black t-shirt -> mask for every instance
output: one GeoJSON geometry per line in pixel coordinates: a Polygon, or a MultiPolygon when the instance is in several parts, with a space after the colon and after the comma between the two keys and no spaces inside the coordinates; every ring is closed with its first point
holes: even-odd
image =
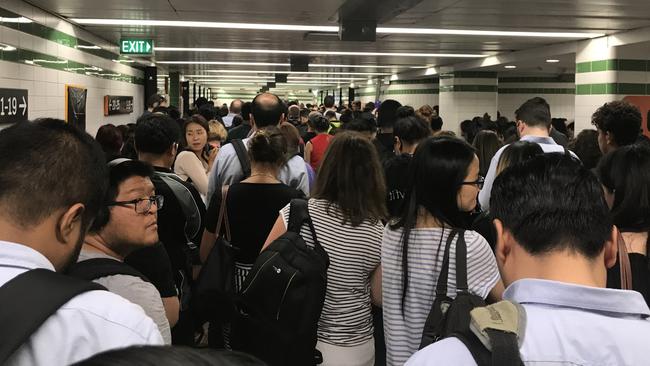
{"type": "Polygon", "coordinates": [[[392,158],[396,156],[394,152],[394,133],[383,133],[381,134],[377,134],[376,138],[373,142],[376,148],[379,155],[380,161],[383,163],[392,158]]]}
{"type": "MultiPolygon", "coordinates": [[[[631,268],[632,282],[633,290],[642,294],[647,304],[650,306],[650,261],[648,257],[639,253],[628,253],[631,268]]],[[[618,262],[615,265],[607,271],[607,288],[621,289],[620,272],[620,266],[618,262]]]]}
{"type": "Polygon", "coordinates": [[[125,258],[124,262],[136,269],[146,276],[159,292],[162,298],[177,296],[177,292],[171,265],[169,257],[162,243],[159,243],[151,247],[146,247],[138,250],[132,253],[125,258]]]}
{"type": "MultiPolygon", "coordinates": [[[[229,188],[227,199],[227,212],[230,226],[231,238],[231,243],[234,247],[239,248],[235,255],[236,261],[251,264],[255,261],[266,239],[279,215],[279,211],[291,201],[291,199],[304,197],[302,192],[280,183],[272,184],[244,183],[234,183],[229,188]]],[[[218,191],[212,197],[208,207],[206,229],[211,232],[215,232],[221,203],[221,195],[218,191]]]]}
{"type": "MultiPolygon", "coordinates": [[[[155,187],[156,193],[164,197],[164,201],[163,208],[158,211],[158,231],[159,239],[164,245],[168,255],[175,274],[176,284],[180,287],[181,283],[186,277],[191,283],[192,264],[199,264],[198,249],[190,252],[185,232],[186,218],[181,206],[171,188],[163,181],[158,176],[154,175],[152,181],[155,187]],[[182,277],[178,275],[179,270],[183,272],[182,277]]],[[[185,182],[178,178],[177,180],[187,188],[193,197],[201,217],[201,228],[193,238],[189,238],[194,245],[199,246],[205,221],[205,215],[206,209],[199,193],[192,184],[185,182]]],[[[170,169],[155,167],[156,172],[173,173],[170,169]]]]}
{"type": "Polygon", "coordinates": [[[401,154],[387,160],[383,164],[386,182],[387,192],[387,206],[390,216],[394,217],[400,214],[401,207],[407,190],[408,178],[408,170],[409,164],[412,159],[411,155],[407,154],[401,154]]]}

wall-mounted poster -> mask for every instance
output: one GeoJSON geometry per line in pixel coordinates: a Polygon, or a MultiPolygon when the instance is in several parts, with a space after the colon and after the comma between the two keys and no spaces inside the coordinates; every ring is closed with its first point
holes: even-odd
{"type": "Polygon", "coordinates": [[[86,126],[86,111],[87,89],[78,86],[66,85],[66,91],[65,95],[66,103],[66,122],[76,126],[85,132],[86,126]]]}

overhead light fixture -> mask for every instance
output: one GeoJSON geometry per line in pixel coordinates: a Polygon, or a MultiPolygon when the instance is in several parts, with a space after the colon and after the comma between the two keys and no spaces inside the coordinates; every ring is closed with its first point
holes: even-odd
{"type": "Polygon", "coordinates": [[[429,68],[427,68],[425,72],[425,75],[433,75],[437,74],[437,70],[433,67],[429,68]]]}
{"type": "Polygon", "coordinates": [[[127,59],[123,59],[117,60],[119,59],[114,59],[111,61],[118,63],[133,63],[136,61],[134,60],[127,59]]]}
{"type": "Polygon", "coordinates": [[[395,81],[399,79],[398,76],[399,75],[393,74],[395,75],[391,75],[390,79],[391,81],[395,81]]]}
{"type": "Polygon", "coordinates": [[[85,45],[76,45],[75,48],[80,49],[87,49],[98,50],[103,49],[99,46],[95,45],[89,45],[91,46],[85,45]]]}
{"type": "MultiPolygon", "coordinates": [[[[209,28],[255,30],[290,31],[332,33],[339,33],[339,26],[298,25],[276,24],[246,23],[224,22],[190,21],[153,20],[137,19],[95,19],[71,18],[71,20],[79,24],[87,25],[132,26],[180,27],[195,28],[209,28]]],[[[433,28],[412,28],[390,27],[377,27],[376,34],[404,34],[427,35],[454,35],[477,36],[526,37],[565,38],[592,38],[604,36],[600,33],[556,32],[501,31],[445,29],[433,28]]]]}
{"type": "Polygon", "coordinates": [[[518,67],[514,65],[507,65],[505,66],[504,67],[504,68],[509,69],[514,69],[518,67]]]}
{"type": "Polygon", "coordinates": [[[373,80],[372,79],[368,79],[367,81],[367,85],[372,85],[373,84],[373,80]]]}
{"type": "MultiPolygon", "coordinates": [[[[298,74],[321,75],[381,75],[379,76],[388,75],[393,75],[390,73],[368,72],[331,72],[311,71],[307,72],[293,71],[282,71],[282,73],[289,74],[298,74]]],[[[245,73],[268,74],[273,74],[277,71],[259,70],[205,70],[205,72],[214,73],[245,73]]]]}
{"type": "Polygon", "coordinates": [[[561,61],[557,59],[547,59],[546,62],[549,63],[558,63],[561,61]]]}
{"type": "Polygon", "coordinates": [[[215,48],[189,47],[154,47],[155,52],[207,52],[230,53],[243,53],[266,54],[322,55],[327,56],[383,56],[406,57],[426,57],[430,58],[434,57],[441,58],[482,58],[488,56],[481,54],[464,54],[442,53],[415,53],[397,52],[393,53],[387,52],[363,52],[341,51],[330,51],[316,50],[312,51],[290,50],[247,49],[215,48]]]}
{"type": "MultiPolygon", "coordinates": [[[[157,61],[156,64],[190,65],[220,65],[243,66],[267,66],[290,67],[290,63],[257,62],[241,62],[219,61],[157,61]]],[[[324,68],[385,68],[389,69],[410,68],[426,68],[427,66],[394,65],[374,65],[352,64],[311,64],[310,62],[309,67],[324,68]]]]}
{"type": "Polygon", "coordinates": [[[9,45],[0,43],[0,51],[8,51],[8,52],[12,51],[16,51],[17,49],[18,48],[9,45]]]}
{"type": "Polygon", "coordinates": [[[27,18],[23,17],[0,17],[0,23],[32,23],[33,21],[27,18]]]}

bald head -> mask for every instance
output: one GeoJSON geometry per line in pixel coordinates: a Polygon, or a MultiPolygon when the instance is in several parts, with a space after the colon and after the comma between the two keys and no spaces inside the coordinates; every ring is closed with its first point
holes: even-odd
{"type": "Polygon", "coordinates": [[[237,99],[236,99],[231,102],[230,107],[229,109],[230,113],[239,114],[241,113],[243,103],[241,100],[237,99]]]}
{"type": "Polygon", "coordinates": [[[284,117],[284,107],[279,97],[271,93],[263,93],[258,95],[253,99],[252,106],[252,117],[256,127],[259,129],[267,126],[278,125],[284,117]]]}

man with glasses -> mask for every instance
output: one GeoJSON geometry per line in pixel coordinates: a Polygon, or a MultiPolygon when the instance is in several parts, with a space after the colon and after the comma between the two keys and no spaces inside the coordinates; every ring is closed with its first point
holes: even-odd
{"type": "Polygon", "coordinates": [[[124,159],[118,159],[109,163],[109,187],[99,214],[92,225],[84,241],[77,265],[70,270],[71,275],[91,280],[102,285],[112,292],[142,307],[146,314],[153,319],[160,331],[166,344],[171,344],[170,324],[159,291],[145,276],[133,268],[123,263],[125,257],[140,248],[155,246],[158,242],[157,212],[163,207],[164,200],[162,196],[156,194],[151,178],[154,172],[150,165],[139,161],[124,159]]]}

